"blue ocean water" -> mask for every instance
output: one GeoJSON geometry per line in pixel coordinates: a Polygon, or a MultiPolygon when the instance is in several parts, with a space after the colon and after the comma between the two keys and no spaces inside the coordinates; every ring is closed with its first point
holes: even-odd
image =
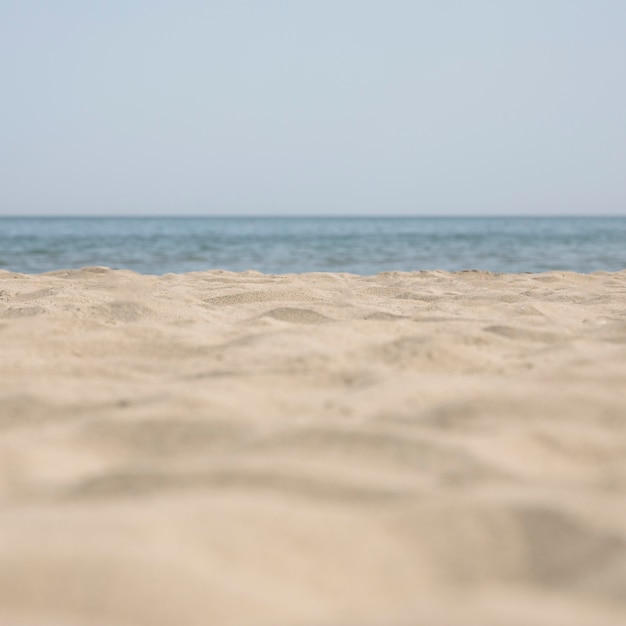
{"type": "Polygon", "coordinates": [[[539,272],[553,270],[569,270],[578,272],[613,271],[626,269],[626,217],[582,218],[512,218],[508,217],[452,218],[269,218],[248,217],[226,218],[24,218],[0,218],[0,268],[19,272],[34,273],[96,265],[130,269],[143,273],[156,274],[211,269],[240,271],[250,269],[276,274],[321,271],[373,274],[381,271],[400,270],[406,271],[438,269],[449,270],[479,269],[497,272],[539,272]]]}

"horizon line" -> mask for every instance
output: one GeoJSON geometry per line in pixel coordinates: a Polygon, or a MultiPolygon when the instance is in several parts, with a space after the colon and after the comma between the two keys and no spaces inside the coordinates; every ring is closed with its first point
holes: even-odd
{"type": "Polygon", "coordinates": [[[25,215],[9,214],[0,214],[0,219],[140,219],[144,218],[149,219],[486,219],[490,218],[503,219],[563,219],[579,218],[583,219],[600,218],[621,218],[626,217],[626,212],[619,214],[549,214],[545,215],[529,214],[479,214],[449,214],[445,215],[425,214],[418,215],[414,214],[306,214],[289,215],[268,213],[264,214],[192,214],[143,213],[131,214],[102,213],[94,214],[63,213],[55,214],[29,214],[25,215]]]}

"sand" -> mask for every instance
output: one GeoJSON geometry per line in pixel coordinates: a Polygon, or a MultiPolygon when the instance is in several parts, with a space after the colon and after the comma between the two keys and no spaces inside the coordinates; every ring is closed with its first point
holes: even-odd
{"type": "Polygon", "coordinates": [[[156,277],[98,267],[40,275],[0,274],[0,623],[15,626],[274,626],[623,625],[626,621],[626,273],[509,275],[478,272],[383,273],[369,278],[345,274],[269,275],[215,271],[156,277]]]}

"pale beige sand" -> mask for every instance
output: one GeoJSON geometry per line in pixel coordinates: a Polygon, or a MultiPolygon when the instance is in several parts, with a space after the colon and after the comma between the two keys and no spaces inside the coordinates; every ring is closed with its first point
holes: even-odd
{"type": "Polygon", "coordinates": [[[499,275],[476,272],[387,273],[372,277],[332,274],[273,276],[218,271],[158,277],[90,268],[38,276],[0,273],[0,624],[15,626],[275,626],[622,625],[626,623],[626,273],[499,275]]]}

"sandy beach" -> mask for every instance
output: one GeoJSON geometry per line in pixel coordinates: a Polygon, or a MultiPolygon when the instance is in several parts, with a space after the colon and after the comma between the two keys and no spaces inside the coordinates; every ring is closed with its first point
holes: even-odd
{"type": "Polygon", "coordinates": [[[346,274],[268,275],[219,271],[148,276],[98,267],[36,275],[0,272],[0,623],[15,626],[449,626],[590,626],[626,624],[626,273],[491,274],[482,272],[391,272],[366,277],[346,274]]]}

